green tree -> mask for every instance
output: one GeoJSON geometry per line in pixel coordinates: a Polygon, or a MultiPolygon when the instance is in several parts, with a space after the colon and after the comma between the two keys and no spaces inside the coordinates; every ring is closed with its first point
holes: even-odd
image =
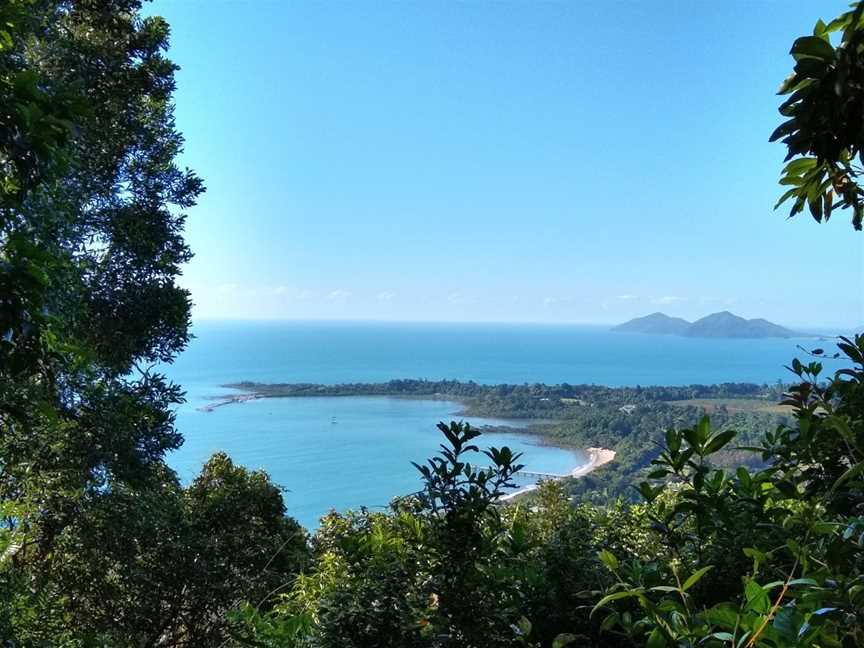
{"type": "Polygon", "coordinates": [[[817,222],[827,221],[835,208],[852,208],[852,226],[860,231],[864,220],[864,196],[858,180],[864,163],[864,11],[864,4],[856,3],[851,10],[827,24],[819,19],[812,34],[796,39],[790,51],[795,60],[794,71],[780,86],[779,95],[789,95],[780,107],[780,113],[787,118],[771,135],[771,141],[780,140],[787,146],[786,164],[780,183],[790,187],[779,199],[777,206],[790,199],[795,199],[789,216],[802,212],[806,205],[817,222]],[[841,33],[840,42],[835,46],[831,41],[831,35],[841,33]]]}
{"type": "Polygon", "coordinates": [[[482,456],[473,441],[481,434],[467,423],[452,422],[438,426],[445,438],[441,453],[418,467],[424,487],[418,494],[395,500],[388,514],[367,512],[327,515],[314,539],[317,561],[313,574],[301,577],[270,614],[262,614],[248,606],[240,613],[247,625],[246,636],[237,638],[240,645],[339,647],[373,648],[378,646],[483,647],[524,645],[530,624],[522,617],[532,573],[539,576],[541,569],[529,556],[531,545],[524,516],[504,517],[498,500],[512,485],[512,474],[522,468],[516,456],[507,447],[487,449],[482,456]],[[487,469],[470,462],[484,456],[492,463],[487,469]]]}
{"type": "Polygon", "coordinates": [[[605,617],[604,627],[617,627],[635,641],[650,646],[794,648],[861,645],[864,640],[864,411],[864,335],[853,340],[841,338],[839,349],[851,366],[823,382],[820,362],[793,362],[792,369],[803,381],[790,392],[786,402],[795,408],[795,424],[767,434],[762,447],[751,449],[760,453],[769,467],[753,473],[742,467],[733,473],[712,465],[711,458],[735,438],[734,431],[714,432],[706,418],[695,428],[667,432],[666,446],[650,477],[639,489],[651,509],[652,526],[666,550],[648,560],[623,564],[612,554],[600,558],[618,581],[608,588],[594,610],[615,605],[615,611],[605,617]]]}
{"type": "Polygon", "coordinates": [[[190,254],[181,237],[183,215],[174,209],[190,207],[203,189],[199,178],[174,164],[183,140],[174,128],[170,99],[175,67],[163,57],[169,29],[161,19],[140,17],[136,0],[103,2],[19,2],[10,6],[21,10],[2,51],[5,90],[18,94],[11,117],[3,124],[4,206],[0,220],[0,282],[3,286],[0,356],[1,496],[25,507],[12,523],[28,537],[16,559],[46,558],[57,535],[80,514],[82,507],[106,494],[114,483],[143,482],[155,476],[165,451],[180,445],[169,408],[180,401],[180,390],[141,366],[171,359],[188,341],[189,298],[173,281],[190,254]],[[64,120],[51,113],[59,105],[64,120]]]}
{"type": "Polygon", "coordinates": [[[247,598],[260,598],[292,577],[304,560],[306,540],[294,521],[286,518],[279,490],[261,473],[250,473],[216,456],[187,491],[163,462],[165,453],[183,442],[174,425],[173,407],[182,402],[182,391],[152,369],[156,363],[170,362],[189,340],[189,295],[174,282],[190,252],[182,237],[184,213],[204,190],[199,177],[176,162],[184,144],[173,119],[174,64],[165,57],[170,29],[162,18],[142,16],[140,0],[8,0],[0,4],[0,510],[0,637],[46,645],[212,645],[227,638],[226,611],[247,598]]]}
{"type": "Polygon", "coordinates": [[[430,563],[431,588],[436,601],[433,625],[444,639],[443,645],[462,646],[488,646],[511,645],[513,638],[512,624],[519,619],[519,598],[516,589],[512,562],[514,546],[508,542],[508,529],[502,522],[496,502],[513,486],[513,474],[525,467],[517,462],[521,455],[512,453],[508,447],[490,448],[482,452],[491,462],[492,468],[484,469],[471,464],[470,458],[480,449],[471,442],[481,433],[466,423],[438,424],[447,441],[439,455],[429,460],[426,465],[416,465],[425,485],[420,494],[421,512],[429,527],[425,548],[430,563]]]}

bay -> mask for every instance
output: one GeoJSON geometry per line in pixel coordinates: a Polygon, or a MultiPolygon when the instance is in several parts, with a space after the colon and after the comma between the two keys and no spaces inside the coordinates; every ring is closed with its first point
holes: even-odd
{"type": "MultiPolygon", "coordinates": [[[[262,399],[221,407],[209,413],[185,407],[178,415],[178,424],[186,439],[184,446],[172,455],[170,463],[187,482],[199,471],[202,463],[214,452],[225,451],[238,464],[266,470],[279,485],[286,489],[284,496],[288,512],[308,528],[316,528],[319,517],[331,509],[342,511],[362,507],[383,510],[392,497],[411,493],[421,488],[419,476],[411,461],[422,463],[436,452],[443,437],[434,424],[441,420],[450,421],[461,406],[456,402],[374,397],[338,397],[334,398],[286,398],[262,399]]],[[[542,445],[539,439],[517,434],[496,433],[480,436],[483,445],[507,446],[524,453],[525,463],[535,470],[563,474],[585,462],[581,452],[542,445]]],[[[470,423],[506,425],[504,420],[469,418],[470,423]]],[[[475,454],[475,460],[485,466],[486,457],[475,454]]]]}
{"type": "MultiPolygon", "coordinates": [[[[400,378],[455,379],[488,383],[591,383],[611,386],[705,384],[725,382],[771,383],[789,376],[784,369],[804,340],[772,339],[748,340],[715,340],[613,333],[602,327],[535,325],[213,321],[195,323],[193,342],[165,372],[187,391],[187,403],[177,410],[177,424],[186,442],[167,459],[187,483],[214,451],[226,451],[237,463],[266,470],[284,489],[288,512],[310,529],[331,508],[385,507],[391,497],[417,490],[421,485],[411,461],[421,462],[437,451],[441,436],[434,424],[457,417],[460,403],[372,397],[263,399],[202,412],[197,408],[230,391],[221,385],[242,381],[323,383],[374,382],[400,378]]],[[[537,438],[514,433],[481,436],[482,445],[507,445],[523,454],[528,470],[562,474],[585,462],[581,452],[542,445],[537,438]]],[[[507,421],[468,419],[476,425],[509,425],[507,421]]]]}

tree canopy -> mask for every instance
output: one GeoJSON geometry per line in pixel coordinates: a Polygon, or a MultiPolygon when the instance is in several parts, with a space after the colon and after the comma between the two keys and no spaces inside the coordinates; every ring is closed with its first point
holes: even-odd
{"type": "MultiPolygon", "coordinates": [[[[576,503],[559,483],[542,483],[531,498],[503,504],[520,461],[508,448],[489,448],[478,465],[478,432],[464,422],[441,423],[442,452],[417,468],[422,489],[394,500],[387,511],[332,512],[311,538],[287,515],[280,491],[266,473],[236,465],[224,454],[213,455],[190,485],[182,485],[164,457],[183,442],[172,413],[184,394],[154,367],[172,360],[189,341],[190,296],[175,281],[190,252],[182,237],[184,215],[204,190],[200,178],[177,162],[184,143],[173,120],[174,65],[166,56],[170,29],[161,18],[143,16],[138,0],[5,0],[0,7],[0,639],[8,646],[169,646],[510,648],[521,645],[667,648],[850,648],[864,645],[864,336],[839,338],[835,355],[847,366],[825,377],[820,348],[791,363],[794,383],[782,398],[794,416],[756,433],[713,426],[708,417],[658,433],[656,452],[637,455],[645,465],[634,499],[596,498],[593,503],[576,503]],[[728,450],[758,459],[729,466],[728,450]]],[[[796,215],[807,205],[817,222],[827,220],[836,207],[851,209],[853,227],[862,229],[862,59],[864,3],[793,43],[794,72],[781,88],[785,121],[773,134],[789,151],[782,180],[796,215]]],[[[518,412],[534,409],[543,386],[492,387],[450,382],[448,389],[471,393],[479,408],[515,397],[518,412]]],[[[558,409],[576,388],[555,386],[558,409]]],[[[389,387],[409,391],[429,387],[404,381],[389,387]]]]}
{"type": "Polygon", "coordinates": [[[24,642],[86,642],[99,636],[122,645],[202,645],[225,640],[225,611],[241,596],[260,596],[298,567],[306,542],[297,525],[285,517],[280,494],[265,475],[234,468],[226,457],[215,457],[190,489],[182,489],[163,457],[183,441],[174,424],[173,407],[183,401],[181,389],[153,370],[154,363],[169,362],[189,341],[190,295],[174,281],[191,254],[182,237],[184,213],[204,190],[200,178],[176,162],[184,144],[173,119],[174,64],[165,57],[170,29],[162,18],[142,16],[138,0],[11,0],[0,5],[0,367],[0,635],[24,642]],[[241,527],[254,546],[246,551],[237,535],[241,527]]]}
{"type": "Polygon", "coordinates": [[[852,9],[827,24],[820,20],[815,25],[813,34],[796,39],[790,52],[795,60],[794,70],[780,87],[779,94],[788,96],[778,109],[786,119],[771,135],[771,141],[780,140],[787,146],[787,156],[780,183],[789,187],[778,201],[777,206],[790,199],[795,199],[789,216],[802,212],[806,204],[816,222],[827,221],[835,208],[852,209],[852,227],[861,231],[864,218],[864,204],[858,179],[864,163],[864,64],[864,5],[856,3],[852,9]],[[830,39],[836,34],[842,35],[836,47],[830,39]]]}

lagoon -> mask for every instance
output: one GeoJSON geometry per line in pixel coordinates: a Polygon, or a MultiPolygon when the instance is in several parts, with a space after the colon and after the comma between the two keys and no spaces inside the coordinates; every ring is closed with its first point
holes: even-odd
{"type": "MultiPolygon", "coordinates": [[[[315,528],[319,517],[332,508],[340,511],[362,507],[383,510],[393,496],[411,493],[422,488],[417,472],[409,461],[422,463],[436,452],[443,437],[434,424],[440,420],[450,421],[460,409],[459,403],[380,397],[331,397],[327,398],[284,398],[262,399],[221,407],[209,413],[185,407],[178,414],[178,424],[186,439],[185,445],[171,456],[170,463],[186,482],[197,473],[201,465],[214,451],[226,451],[236,462],[251,468],[264,468],[278,484],[286,489],[284,496],[289,513],[308,528],[315,528]]],[[[480,436],[481,445],[506,445],[525,454],[524,462],[534,470],[556,473],[568,472],[586,461],[581,452],[542,445],[541,439],[518,434],[496,433],[480,436]]],[[[468,418],[475,425],[507,425],[505,420],[468,418]]]]}

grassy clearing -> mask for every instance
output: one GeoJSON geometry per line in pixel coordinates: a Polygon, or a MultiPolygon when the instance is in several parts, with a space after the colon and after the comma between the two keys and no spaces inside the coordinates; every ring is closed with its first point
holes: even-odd
{"type": "Polygon", "coordinates": [[[792,410],[791,406],[780,405],[776,403],[762,399],[730,398],[701,398],[672,401],[668,401],[670,405],[685,407],[689,406],[702,408],[708,415],[724,407],[729,413],[746,412],[766,412],[784,414],[791,414],[792,410]]]}

